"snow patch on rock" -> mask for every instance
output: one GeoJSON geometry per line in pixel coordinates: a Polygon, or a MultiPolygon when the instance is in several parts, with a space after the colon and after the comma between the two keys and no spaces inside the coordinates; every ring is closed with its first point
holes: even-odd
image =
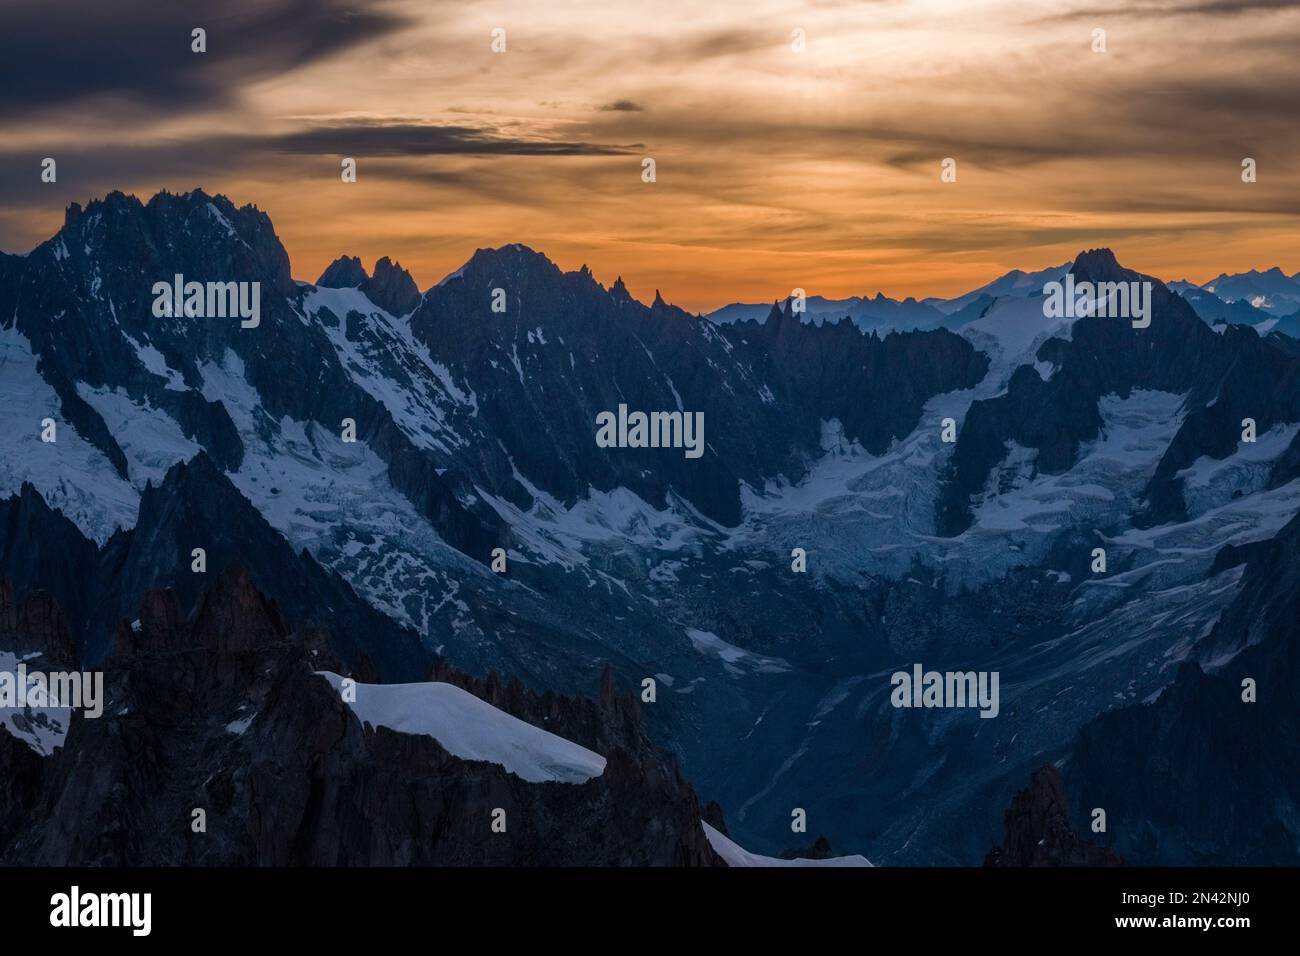
{"type": "MultiPolygon", "coordinates": [[[[442,681],[391,685],[355,684],[356,700],[348,705],[363,723],[390,728],[401,733],[433,736],[446,751],[463,760],[494,762],[528,782],[583,783],[604,773],[606,758],[579,745],[512,716],[456,686],[442,681]]],[[[339,691],[344,679],[333,672],[316,672],[339,691]]]]}

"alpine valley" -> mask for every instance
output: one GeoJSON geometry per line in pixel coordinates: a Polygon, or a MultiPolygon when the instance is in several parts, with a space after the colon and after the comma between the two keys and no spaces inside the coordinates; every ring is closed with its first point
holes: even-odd
{"type": "Polygon", "coordinates": [[[1096,248],[1040,273],[1014,272],[955,300],[874,298],[738,303],[703,317],[557,265],[521,244],[483,250],[424,293],[396,262],[338,258],[315,283],[298,280],[265,212],[196,190],[141,200],[118,193],[67,211],[62,230],[26,255],[0,254],[0,666],[105,671],[106,704],[99,720],[57,707],[5,711],[0,727],[0,861],[10,864],[957,864],[1003,863],[1300,864],[1300,700],[1300,278],[1275,270],[1165,285],[1096,248]],[[1152,282],[1148,327],[1109,317],[1044,317],[1042,287],[1069,274],[1079,283],[1152,282]],[[940,672],[997,672],[998,708],[895,708],[889,675],[920,664],[940,672]],[[259,321],[155,313],[153,286],[180,276],[199,283],[256,283],[259,321]],[[620,408],[699,420],[700,453],[596,440],[598,417],[620,408]],[[206,809],[206,833],[191,829],[192,808],[206,809]],[[1106,832],[1091,830],[1093,808],[1106,809],[1106,832]]]}

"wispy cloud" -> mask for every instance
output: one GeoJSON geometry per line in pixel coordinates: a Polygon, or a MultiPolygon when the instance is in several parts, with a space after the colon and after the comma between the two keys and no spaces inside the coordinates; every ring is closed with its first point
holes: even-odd
{"type": "Polygon", "coordinates": [[[1133,2],[1100,7],[1089,6],[1060,12],[1045,19],[1050,20],[1072,20],[1106,18],[1164,18],[1198,16],[1203,17],[1228,17],[1257,16],[1273,11],[1291,11],[1300,9],[1300,0],[1188,0],[1188,2],[1133,2]]]}
{"type": "Polygon", "coordinates": [[[637,145],[613,145],[572,141],[557,141],[535,136],[512,135],[509,131],[436,124],[369,120],[350,120],[343,122],[317,125],[258,140],[255,145],[283,152],[311,154],[339,153],[372,157],[449,155],[604,156],[626,154],[635,150],[637,145]]]}

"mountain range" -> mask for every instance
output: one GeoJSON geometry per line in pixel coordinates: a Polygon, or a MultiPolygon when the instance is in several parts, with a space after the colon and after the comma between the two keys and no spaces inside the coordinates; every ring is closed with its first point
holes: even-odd
{"type": "MultiPolygon", "coordinates": [[[[1047,283],[1060,280],[1071,270],[1072,263],[1030,272],[1015,269],[976,289],[951,299],[936,298],[894,300],[878,292],[874,297],[865,296],[834,300],[814,295],[805,297],[800,315],[805,322],[819,324],[847,317],[865,331],[903,331],[941,327],[955,330],[983,315],[996,298],[1030,298],[1042,295],[1047,283]]],[[[1230,275],[1224,274],[1199,286],[1185,280],[1169,281],[1166,288],[1186,298],[1199,316],[1213,326],[1220,324],[1253,325],[1263,336],[1275,331],[1300,339],[1300,273],[1288,277],[1277,266],[1263,272],[1256,270],[1230,275]]],[[[723,324],[745,319],[762,320],[771,306],[760,303],[733,303],[706,314],[710,320],[723,324]]]]}
{"type": "Polygon", "coordinates": [[[28,714],[0,735],[0,764],[23,785],[0,810],[0,856],[12,862],[560,862],[733,864],[825,838],[852,862],[978,865],[1002,841],[1001,860],[1033,857],[1013,820],[1069,821],[1097,847],[1061,840],[1063,858],[1151,863],[1296,863],[1295,790],[1280,731],[1292,726],[1300,497],[1300,359],[1281,271],[1220,277],[1202,289],[1137,275],[1100,248],[1040,273],[1012,273],[955,300],[807,299],[693,315],[658,297],[649,304],[519,244],[483,250],[424,293],[396,261],[339,257],[314,283],[298,280],[265,212],[198,191],[141,201],[119,193],[67,210],[62,230],[27,254],[0,256],[0,580],[10,581],[0,653],[43,656],[107,670],[112,713],[100,722],[28,714]],[[937,671],[998,671],[1001,713],[893,707],[890,674],[919,662],[937,671]],[[1045,318],[1041,286],[1070,272],[1081,282],[1153,282],[1151,326],[1110,318],[1045,318]],[[603,447],[594,440],[596,415],[619,408],[704,414],[704,453],[696,460],[673,448],[603,447]],[[259,283],[262,321],[152,314],[152,286],[179,274],[191,281],[259,283]],[[197,792],[228,820],[205,845],[165,827],[197,792]],[[502,804],[527,826],[517,843],[456,836],[502,804]],[[131,770],[133,739],[168,767],[212,767],[216,777],[131,770]],[[265,788],[281,761],[293,798],[264,818],[265,788]],[[343,674],[374,690],[349,709],[329,683],[343,674]],[[74,827],[68,796],[89,787],[99,810],[74,827]],[[138,808],[111,841],[95,834],[124,802],[138,808]],[[397,768],[414,762],[442,769],[441,791],[397,768]],[[440,806],[446,827],[413,843],[405,837],[440,806]],[[452,706],[456,722],[410,723],[403,714],[452,706]],[[85,779],[99,760],[126,789],[85,779]],[[1095,807],[1108,809],[1107,831],[1089,832],[1095,807]],[[1246,677],[1259,683],[1258,703],[1241,700],[1246,677]],[[40,821],[30,837],[14,837],[23,818],[40,821]],[[526,780],[543,764],[563,779],[526,780]]]}

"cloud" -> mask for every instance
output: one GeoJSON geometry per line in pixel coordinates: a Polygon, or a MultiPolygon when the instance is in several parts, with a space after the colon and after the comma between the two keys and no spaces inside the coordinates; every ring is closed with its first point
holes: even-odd
{"type": "Polygon", "coordinates": [[[539,169],[534,175],[515,165],[500,171],[491,164],[473,163],[475,157],[523,158],[547,162],[550,157],[588,158],[619,157],[634,152],[637,146],[551,139],[539,132],[361,119],[312,125],[278,134],[228,134],[105,143],[89,139],[46,152],[0,144],[0,207],[8,207],[9,215],[0,221],[0,249],[20,250],[48,234],[47,225],[32,225],[74,201],[84,202],[116,189],[134,190],[146,196],[163,187],[182,192],[200,185],[219,192],[230,181],[290,182],[295,186],[338,181],[338,156],[356,157],[364,169],[384,168],[383,182],[445,189],[461,195],[514,204],[533,204],[551,178],[539,169]],[[53,184],[41,181],[41,159],[52,152],[58,163],[58,182],[53,184]],[[432,157],[443,157],[444,165],[431,164],[432,157]]]}
{"type": "Polygon", "coordinates": [[[177,112],[215,107],[235,100],[240,90],[265,78],[284,74],[402,28],[408,21],[377,0],[205,0],[200,13],[187,3],[146,0],[5,0],[0,38],[0,62],[5,64],[6,81],[0,85],[0,120],[39,114],[92,99],[112,98],[153,111],[177,112]],[[191,52],[191,31],[198,26],[207,31],[207,53],[191,52]]]}
{"type": "Polygon", "coordinates": [[[1142,17],[1147,18],[1185,16],[1230,17],[1261,15],[1274,12],[1300,9],[1300,0],[1193,0],[1187,3],[1171,2],[1141,3],[1128,3],[1104,8],[1092,7],[1073,10],[1042,18],[1041,22],[1087,19],[1102,17],[1142,17]]]}
{"type": "Polygon", "coordinates": [[[435,277],[452,269],[465,249],[522,240],[682,298],[745,297],[754,281],[860,293],[866,265],[880,286],[920,294],[1038,261],[1120,241],[1153,262],[1211,274],[1233,266],[1231,256],[1295,259],[1300,136],[1299,0],[1064,0],[1049,11],[1012,0],[973,5],[835,0],[746,0],[703,8],[689,0],[508,3],[509,53],[493,54],[488,41],[500,6],[438,0],[0,0],[0,56],[8,81],[0,96],[0,249],[23,249],[54,231],[64,205],[123,188],[141,195],[201,187],[267,208],[304,276],[313,275],[342,250],[399,255],[410,268],[435,277]],[[339,158],[358,158],[358,183],[340,185],[339,158]],[[1108,28],[1108,54],[1092,53],[1089,34],[1097,24],[1108,28]],[[959,184],[940,184],[939,160],[958,159],[959,184]],[[43,156],[59,159],[58,184],[39,181],[43,156]],[[209,53],[191,54],[189,31],[206,27],[209,53]],[[1259,183],[1240,182],[1241,158],[1258,160],[1259,183]],[[659,163],[655,185],[640,180],[641,154],[659,163]],[[795,26],[808,31],[805,53],[790,47],[795,26]]]}
{"type": "Polygon", "coordinates": [[[532,135],[527,136],[513,135],[504,131],[465,126],[361,119],[308,127],[281,135],[261,138],[255,145],[283,153],[332,154],[376,157],[446,155],[609,156],[629,153],[640,144],[614,145],[574,141],[558,141],[532,135]]]}

